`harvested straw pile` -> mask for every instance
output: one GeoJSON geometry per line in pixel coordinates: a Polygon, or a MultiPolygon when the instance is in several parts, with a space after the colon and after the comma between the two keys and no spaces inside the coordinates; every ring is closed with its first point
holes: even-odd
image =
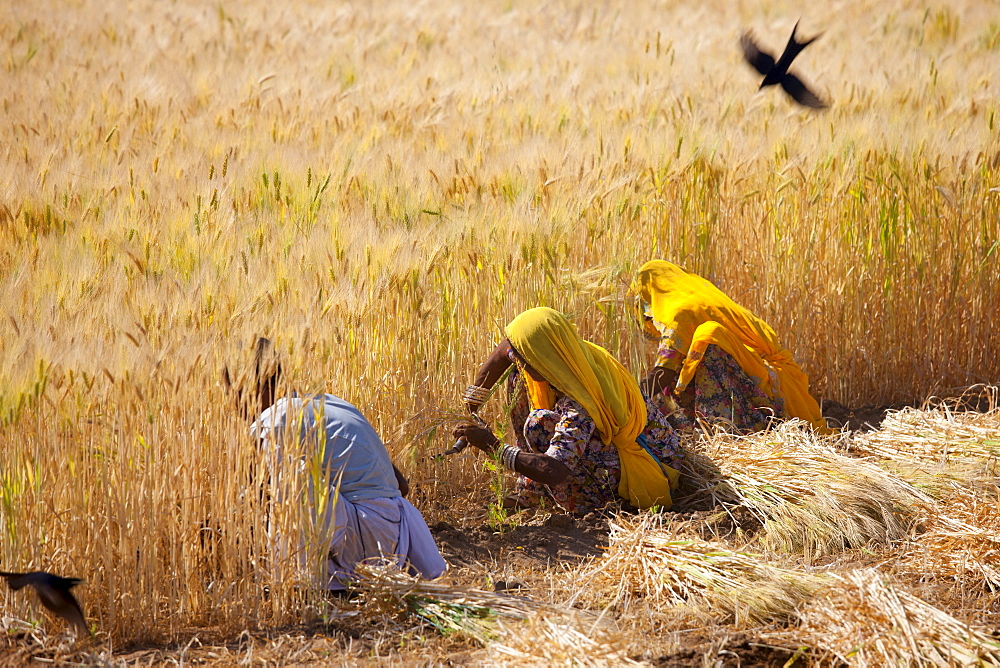
{"type": "Polygon", "coordinates": [[[801,625],[797,628],[772,635],[777,639],[797,643],[807,642],[831,652],[845,662],[853,666],[919,666],[1000,665],[1000,642],[982,630],[970,627],[942,610],[896,587],[877,571],[862,569],[835,576],[840,582],[824,591],[800,610],[801,625]]]}
{"type": "Polygon", "coordinates": [[[985,413],[955,411],[947,404],[921,410],[909,408],[889,414],[878,431],[856,435],[851,444],[854,451],[878,459],[879,464],[925,490],[935,498],[934,512],[928,515],[920,532],[887,559],[894,573],[910,575],[924,580],[950,581],[960,588],[965,599],[976,591],[1000,592],[1000,519],[996,510],[1000,503],[1000,489],[997,477],[997,459],[1000,454],[1000,411],[995,407],[996,390],[990,387],[988,396],[992,409],[985,413]]]}
{"type": "Polygon", "coordinates": [[[367,617],[417,619],[446,636],[456,634],[485,647],[491,661],[522,665],[636,665],[626,654],[624,639],[615,631],[613,623],[567,606],[556,607],[523,597],[505,595],[439,581],[422,581],[391,566],[380,564],[361,564],[356,571],[360,577],[357,588],[362,604],[359,613],[367,617]]]}
{"type": "MultiPolygon", "coordinates": [[[[623,665],[684,642],[677,634],[691,628],[741,630],[779,646],[798,648],[819,662],[835,658],[855,666],[974,664],[1000,665],[1000,644],[983,629],[970,626],[959,618],[969,606],[989,607],[989,592],[1000,584],[1000,520],[996,516],[997,493],[981,475],[965,481],[947,471],[909,468],[911,479],[895,462],[853,443],[870,435],[819,438],[788,424],[772,432],[745,437],[706,436],[692,448],[688,463],[694,498],[708,496],[731,512],[740,506],[762,522],[758,533],[738,534],[729,543],[702,540],[691,533],[697,520],[677,521],[674,514],[622,515],[612,522],[608,552],[552,580],[552,600],[564,601],[562,608],[451,585],[418,582],[397,572],[369,572],[362,586],[369,609],[418,619],[441,630],[473,639],[491,661],[529,665],[623,665]],[[813,557],[840,553],[844,557],[821,570],[808,565],[813,557]],[[877,569],[858,569],[852,565],[856,557],[884,559],[877,569]],[[572,610],[575,606],[599,611],[600,622],[572,610]],[[953,582],[954,593],[935,585],[924,590],[923,582],[953,582]],[[865,459],[844,455],[843,449],[865,453],[865,459]],[[950,605],[960,589],[964,605],[950,605]],[[929,480],[933,495],[919,489],[929,480]]],[[[963,426],[964,433],[989,434],[983,423],[996,417],[943,415],[963,426]]],[[[942,440],[955,429],[942,424],[936,430],[942,440]]],[[[988,448],[989,435],[976,441],[988,448]]]]}
{"type": "Polygon", "coordinates": [[[505,630],[505,639],[487,646],[487,652],[492,662],[513,665],[551,666],[556,665],[591,666],[632,666],[643,665],[628,657],[627,638],[612,628],[579,617],[556,619],[537,613],[517,627],[505,622],[500,625],[505,630]]]}
{"type": "Polygon", "coordinates": [[[1000,517],[997,512],[1000,502],[1000,491],[994,486],[992,492],[955,486],[947,497],[939,501],[939,512],[927,522],[922,532],[887,556],[887,563],[896,574],[908,574],[923,581],[932,580],[953,582],[961,591],[961,596],[967,600],[975,591],[1000,593],[1000,517]]]}
{"type": "MultiPolygon", "coordinates": [[[[666,605],[683,607],[692,613],[715,619],[708,626],[748,629],[778,625],[782,629],[763,632],[763,637],[777,645],[812,649],[817,657],[832,656],[854,666],[911,665],[1000,665],[1000,641],[983,628],[975,628],[921,598],[900,588],[888,575],[873,569],[817,570],[785,561],[778,563],[757,553],[727,549],[725,545],[680,537],[672,526],[649,514],[628,526],[613,524],[612,544],[606,555],[572,576],[578,587],[574,602],[587,598],[588,593],[612,593],[612,600],[601,603],[621,619],[654,615],[666,605]]],[[[664,625],[662,616],[648,629],[660,634],[678,626],[664,625]]]]}
{"type": "Polygon", "coordinates": [[[684,537],[656,515],[648,514],[639,517],[632,525],[611,523],[611,544],[606,554],[584,569],[577,579],[582,581],[581,587],[611,596],[606,604],[626,609],[637,596],[649,600],[657,607],[665,605],[685,605],[711,612],[712,616],[739,627],[782,621],[793,618],[796,607],[830,582],[825,573],[785,567],[770,562],[759,554],[733,550],[720,543],[684,537]]]}
{"type": "Polygon", "coordinates": [[[808,559],[874,543],[884,543],[905,538],[930,511],[933,500],[910,483],[870,461],[847,456],[837,451],[833,441],[803,430],[794,422],[789,422],[772,431],[741,437],[721,434],[702,438],[689,458],[688,476],[696,490],[695,496],[709,495],[717,505],[744,507],[762,522],[763,528],[751,541],[760,548],[769,551],[802,554],[808,559]]]}
{"type": "Polygon", "coordinates": [[[988,478],[997,476],[997,462],[1000,457],[1000,409],[995,408],[986,413],[953,411],[947,404],[931,409],[908,408],[888,413],[879,430],[855,436],[852,446],[859,453],[892,462],[899,468],[933,472],[938,475],[951,474],[966,483],[974,478],[988,478]]]}

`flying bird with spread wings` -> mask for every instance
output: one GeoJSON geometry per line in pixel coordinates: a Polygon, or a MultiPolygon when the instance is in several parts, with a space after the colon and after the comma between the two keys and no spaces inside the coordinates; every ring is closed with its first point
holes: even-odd
{"type": "Polygon", "coordinates": [[[93,635],[85,620],[82,608],[70,590],[84,580],[77,578],[68,578],[41,571],[36,571],[27,573],[5,572],[0,572],[0,576],[4,577],[12,590],[16,591],[26,586],[32,587],[36,592],[41,602],[48,610],[72,624],[88,635],[93,635]]]}
{"type": "Polygon", "coordinates": [[[828,105],[809,89],[799,77],[789,71],[790,64],[803,49],[818,38],[822,33],[802,42],[796,41],[796,34],[799,23],[797,21],[784,51],[776,62],[771,54],[760,49],[749,32],[744,32],[740,41],[744,57],[748,63],[764,76],[760,89],[778,84],[798,103],[804,106],[816,109],[825,109],[828,105]]]}

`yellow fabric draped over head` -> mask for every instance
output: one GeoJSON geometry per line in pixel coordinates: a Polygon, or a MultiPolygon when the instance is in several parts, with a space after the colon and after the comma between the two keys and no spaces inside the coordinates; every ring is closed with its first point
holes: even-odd
{"type": "Polygon", "coordinates": [[[637,382],[619,362],[603,348],[580,338],[574,325],[562,314],[550,308],[539,307],[522,312],[506,328],[507,339],[520,356],[549,383],[539,383],[524,375],[533,408],[553,408],[554,394],[550,384],[581,404],[593,420],[604,443],[613,443],[618,451],[621,467],[619,495],[638,508],[649,508],[655,504],[668,509],[671,504],[670,489],[678,483],[679,474],[675,469],[658,462],[636,442],[647,424],[647,408],[637,382]]]}
{"type": "Polygon", "coordinates": [[[686,356],[675,390],[682,391],[690,383],[708,345],[715,344],[730,354],[770,398],[782,398],[786,413],[808,422],[820,432],[828,431],[817,402],[808,392],[808,378],[795,362],[790,351],[780,346],[776,333],[768,324],[735,302],[707,280],[666,261],[653,260],[641,267],[632,287],[642,300],[651,306],[653,318],[661,324],[669,346],[686,356]]]}

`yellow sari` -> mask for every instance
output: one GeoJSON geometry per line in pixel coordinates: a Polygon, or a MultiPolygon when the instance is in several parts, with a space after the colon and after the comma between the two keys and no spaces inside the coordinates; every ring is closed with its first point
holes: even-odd
{"type": "Polygon", "coordinates": [[[768,397],[783,400],[786,413],[809,423],[822,434],[828,431],[818,404],[808,391],[808,378],[795,362],[791,352],[780,345],[775,332],[768,324],[731,299],[709,281],[666,261],[654,260],[641,266],[632,288],[644,302],[650,305],[653,318],[662,325],[667,345],[685,356],[675,391],[679,393],[689,385],[708,346],[714,344],[732,356],[747,375],[751,377],[768,397]]]}
{"type": "Polygon", "coordinates": [[[552,385],[582,405],[593,420],[604,443],[614,443],[618,452],[622,468],[618,494],[638,508],[647,508],[656,505],[669,509],[671,503],[670,490],[678,484],[679,472],[655,460],[637,441],[647,422],[647,408],[637,382],[620,363],[603,348],[580,338],[575,328],[564,315],[549,308],[539,307],[522,312],[506,328],[507,338],[519,355],[549,382],[539,383],[524,374],[528,394],[533,408],[553,409],[554,400],[552,385]]]}

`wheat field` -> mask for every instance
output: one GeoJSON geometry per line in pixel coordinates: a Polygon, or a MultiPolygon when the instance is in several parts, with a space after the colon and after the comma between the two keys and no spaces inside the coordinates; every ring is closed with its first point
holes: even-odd
{"type": "MultiPolygon", "coordinates": [[[[632,318],[627,285],[646,259],[665,258],[703,275],[772,324],[810,377],[814,395],[848,405],[912,403],[1000,380],[1000,338],[994,324],[1000,301],[1000,8],[979,2],[652,2],[543,2],[232,3],[11,0],[0,9],[0,420],[0,570],[41,568],[85,576],[88,614],[108,648],[139,642],[181,642],[208,626],[233,639],[244,629],[280,628],[330,611],[270,550],[259,497],[246,493],[259,457],[221,381],[223,367],[239,368],[256,336],[270,336],[285,358],[289,388],[337,393],[363,409],[417,488],[415,502],[431,521],[481,506],[491,475],[476,458],[432,459],[450,444],[426,416],[460,408],[459,395],[507,322],[525,308],[545,304],[572,314],[583,336],[605,346],[639,375],[652,356],[632,318]],[[801,35],[823,32],[794,66],[832,107],[821,113],[795,107],[779,89],[756,91],[760,78],[742,59],[737,40],[748,27],[765,47],[779,51],[799,17],[801,35]]],[[[973,484],[949,469],[913,474],[924,464],[852,444],[901,480],[940,490],[945,475],[969,509],[988,502],[995,426],[986,415],[973,484]]],[[[591,628],[592,655],[649,660],[635,645],[609,644],[591,628]]],[[[4,592],[4,619],[40,619],[29,599],[4,592]]],[[[493,660],[522,661],[526,650],[510,643],[487,650],[493,660]]],[[[290,506],[285,523],[309,534],[309,512],[290,506]]],[[[820,638],[823,617],[803,614],[802,629],[820,638]]],[[[561,648],[554,631],[534,624],[533,631],[561,648]]],[[[725,502],[749,503],[735,491],[725,502]]],[[[850,586],[871,588],[860,574],[850,586]]],[[[413,649],[404,643],[387,661],[413,649]]]]}

